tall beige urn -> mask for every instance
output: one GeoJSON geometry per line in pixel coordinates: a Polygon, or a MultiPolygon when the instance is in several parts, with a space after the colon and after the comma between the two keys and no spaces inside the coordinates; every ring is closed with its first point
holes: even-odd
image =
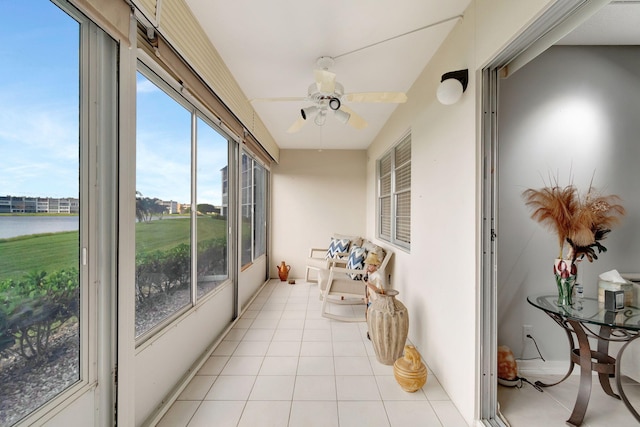
{"type": "Polygon", "coordinates": [[[377,294],[377,297],[368,308],[367,319],[369,333],[375,352],[377,360],[381,363],[387,365],[393,365],[396,360],[402,355],[408,334],[409,322],[408,311],[402,302],[395,298],[399,291],[393,290],[386,290],[381,294],[377,294]]]}

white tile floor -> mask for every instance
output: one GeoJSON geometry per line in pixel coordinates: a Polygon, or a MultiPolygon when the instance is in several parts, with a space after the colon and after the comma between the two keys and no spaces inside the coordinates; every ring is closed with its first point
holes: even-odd
{"type": "MultiPolygon", "coordinates": [[[[498,386],[498,400],[503,414],[512,427],[542,426],[549,427],[559,427],[568,425],[564,422],[570,417],[577,395],[579,387],[579,375],[573,375],[562,383],[555,386],[543,388],[543,392],[539,392],[532,386],[525,383],[521,389],[498,386]]],[[[606,395],[602,390],[596,377],[593,377],[591,394],[582,427],[628,427],[640,425],[627,409],[623,402],[606,395]]],[[[640,385],[626,378],[623,383],[624,391],[628,398],[635,406],[636,410],[640,410],[640,385]]],[[[552,383],[559,380],[563,376],[538,375],[526,375],[525,377],[532,382],[539,380],[546,383],[552,383]]],[[[615,392],[615,382],[612,378],[612,385],[615,392]]]]}
{"type": "MultiPolygon", "coordinates": [[[[366,337],[366,322],[341,322],[321,317],[317,286],[300,280],[294,286],[274,279],[268,283],[159,423],[160,427],[238,426],[309,427],[365,427],[390,426],[413,427],[468,427],[465,422],[433,374],[429,372],[426,386],[414,393],[403,392],[393,376],[393,368],[377,362],[372,344],[366,337]]],[[[355,314],[354,310],[362,310],[364,306],[339,306],[342,310],[355,314]]]]}

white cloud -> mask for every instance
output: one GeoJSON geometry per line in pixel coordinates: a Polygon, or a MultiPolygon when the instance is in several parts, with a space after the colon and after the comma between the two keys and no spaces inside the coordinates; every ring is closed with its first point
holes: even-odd
{"type": "Polygon", "coordinates": [[[55,159],[78,159],[78,140],[79,136],[78,112],[58,105],[44,105],[12,106],[8,108],[0,101],[0,142],[9,143],[27,158],[37,155],[49,157],[55,159]]]}
{"type": "Polygon", "coordinates": [[[138,78],[136,87],[137,93],[151,93],[159,91],[159,88],[154,84],[148,80],[146,79],[139,79],[138,78]]]}
{"type": "Polygon", "coordinates": [[[19,105],[14,102],[9,104],[4,97],[0,101],[0,157],[5,165],[0,181],[0,187],[3,193],[15,195],[54,196],[54,195],[65,196],[77,194],[79,169],[78,112],[70,112],[68,108],[53,104],[19,105]]]}

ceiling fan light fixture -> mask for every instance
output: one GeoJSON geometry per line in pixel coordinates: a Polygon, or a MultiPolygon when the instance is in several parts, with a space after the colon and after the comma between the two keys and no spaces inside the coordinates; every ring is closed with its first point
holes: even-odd
{"type": "Polygon", "coordinates": [[[323,126],[325,124],[326,118],[326,110],[320,110],[316,115],[314,119],[314,123],[319,126],[323,126]]]}
{"type": "Polygon", "coordinates": [[[335,111],[339,110],[341,103],[339,99],[335,97],[329,99],[329,103],[328,104],[331,109],[335,111]]]}
{"type": "Polygon", "coordinates": [[[307,120],[307,117],[311,117],[312,116],[318,112],[318,107],[316,106],[308,106],[310,107],[303,108],[299,111],[301,111],[301,115],[304,120],[307,120]]]}
{"type": "Polygon", "coordinates": [[[346,124],[349,120],[351,116],[351,114],[346,112],[342,110],[335,110],[334,114],[338,121],[339,121],[344,124],[346,124]]]}

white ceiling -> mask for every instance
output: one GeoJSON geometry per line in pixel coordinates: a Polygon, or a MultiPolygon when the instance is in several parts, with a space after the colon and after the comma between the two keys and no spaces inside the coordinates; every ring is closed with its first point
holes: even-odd
{"type": "MultiPolygon", "coordinates": [[[[471,0],[325,0],[319,1],[271,0],[185,0],[234,76],[248,99],[283,97],[305,97],[310,84],[314,82],[313,72],[318,56],[328,56],[336,58],[331,71],[337,74],[337,81],[343,84],[345,93],[360,92],[408,91],[439,46],[459,20],[455,19],[418,31],[413,31],[462,14],[471,0]]],[[[338,121],[333,117],[328,117],[324,126],[318,126],[309,120],[298,133],[289,134],[285,131],[300,117],[300,109],[312,103],[303,101],[271,102],[253,101],[255,110],[281,148],[310,149],[366,149],[396,108],[396,104],[366,103],[352,103],[348,106],[369,122],[365,129],[357,130],[338,121]]],[[[636,0],[622,3],[614,2],[564,39],[561,44],[640,44],[640,8],[636,0]]]]}
{"type": "Polygon", "coordinates": [[[612,2],[597,12],[592,17],[557,43],[564,45],[640,45],[640,1],[628,0],[618,0],[612,2]]]}
{"type": "MultiPolygon", "coordinates": [[[[462,14],[471,0],[324,0],[320,1],[290,0],[186,0],[248,99],[282,97],[306,97],[309,85],[313,83],[317,57],[323,56],[337,57],[331,71],[337,74],[337,79],[344,87],[345,93],[362,92],[407,92],[458,19],[345,55],[341,55],[449,18],[462,14]]],[[[369,123],[365,129],[357,130],[329,116],[324,126],[317,126],[311,120],[297,133],[289,134],[285,132],[300,116],[300,109],[312,103],[302,101],[283,102],[252,102],[255,110],[281,148],[362,149],[368,147],[396,107],[396,104],[367,103],[352,103],[347,105],[369,123]]]]}

